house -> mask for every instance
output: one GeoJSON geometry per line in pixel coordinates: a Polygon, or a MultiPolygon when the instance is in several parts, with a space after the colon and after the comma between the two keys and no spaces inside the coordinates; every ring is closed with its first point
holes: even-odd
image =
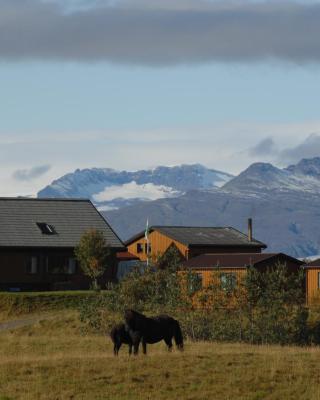
{"type": "Polygon", "coordinates": [[[307,304],[311,304],[320,301],[320,259],[317,259],[311,262],[310,262],[304,266],[305,270],[306,280],[306,292],[307,304]]]}
{"type": "Polygon", "coordinates": [[[212,278],[213,271],[219,271],[222,280],[235,285],[240,279],[244,277],[248,268],[253,267],[262,272],[267,270],[267,268],[279,264],[284,264],[289,271],[294,272],[298,272],[304,263],[301,261],[285,254],[281,253],[237,253],[232,254],[204,254],[189,260],[184,263],[184,268],[190,269],[198,274],[204,287],[209,285],[212,278]]]}
{"type": "Polygon", "coordinates": [[[145,236],[145,232],[140,232],[125,242],[129,252],[137,257],[142,261],[146,261],[148,257],[153,259],[164,254],[170,246],[174,246],[178,249],[185,260],[207,253],[215,253],[219,254],[224,253],[259,253],[268,246],[252,237],[252,231],[251,222],[249,219],[248,235],[245,234],[231,227],[197,227],[175,226],[153,226],[149,229],[148,238],[148,245],[145,236]]]}
{"type": "Polygon", "coordinates": [[[139,268],[141,267],[141,263],[139,258],[132,254],[127,251],[117,252],[117,259],[118,263],[117,268],[117,281],[121,281],[128,273],[132,272],[135,268],[139,268]]]}
{"type": "Polygon", "coordinates": [[[103,217],[89,200],[51,199],[0,198],[0,290],[28,290],[73,289],[84,289],[89,287],[89,280],[83,274],[74,257],[74,249],[78,244],[83,233],[90,229],[96,229],[103,232],[106,242],[110,248],[110,253],[108,269],[102,278],[102,282],[115,279],[116,273],[116,252],[125,250],[124,245],[103,217]]]}

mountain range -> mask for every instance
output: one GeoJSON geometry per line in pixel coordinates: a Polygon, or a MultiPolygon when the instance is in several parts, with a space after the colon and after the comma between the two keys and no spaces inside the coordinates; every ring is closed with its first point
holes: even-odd
{"type": "Polygon", "coordinates": [[[122,208],[122,207],[136,204],[142,201],[149,201],[164,198],[178,197],[191,190],[199,190],[216,188],[222,186],[228,181],[234,177],[230,174],[207,168],[199,164],[193,165],[185,165],[170,167],[161,166],[150,170],[143,170],[131,172],[125,171],[118,171],[111,169],[94,168],[90,169],[77,170],[62,177],[54,181],[38,193],[38,197],[57,197],[90,198],[100,210],[109,210],[122,208]]]}
{"type": "Polygon", "coordinates": [[[304,257],[320,254],[320,236],[318,224],[320,213],[320,157],[311,159],[303,159],[297,164],[281,169],[267,163],[254,163],[237,176],[207,168],[199,164],[170,167],[160,167],[150,170],[131,172],[106,169],[94,169],[78,170],[55,181],[38,193],[38,197],[89,197],[97,205],[120,236],[125,239],[144,228],[147,218],[150,224],[204,226],[232,226],[246,232],[246,223],[248,216],[254,219],[254,236],[268,245],[268,251],[281,251],[296,257],[304,257]]]}

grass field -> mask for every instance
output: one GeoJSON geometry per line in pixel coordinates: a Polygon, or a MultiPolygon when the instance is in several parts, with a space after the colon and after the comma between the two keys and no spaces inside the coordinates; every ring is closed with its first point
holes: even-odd
{"type": "Polygon", "coordinates": [[[49,315],[45,314],[43,319],[31,327],[20,328],[11,332],[1,332],[0,337],[0,399],[119,399],[123,400],[199,399],[302,399],[310,400],[320,399],[320,349],[315,348],[263,347],[235,344],[197,343],[187,343],[184,353],[175,352],[168,354],[164,344],[149,346],[149,352],[147,356],[140,355],[129,359],[126,348],[121,349],[119,358],[112,356],[112,346],[110,340],[98,335],[82,335],[76,313],[70,310],[49,315]]]}

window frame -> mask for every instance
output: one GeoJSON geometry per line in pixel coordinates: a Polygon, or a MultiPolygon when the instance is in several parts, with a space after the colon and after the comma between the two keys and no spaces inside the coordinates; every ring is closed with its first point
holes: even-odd
{"type": "Polygon", "coordinates": [[[42,234],[50,236],[52,235],[56,235],[57,233],[57,232],[54,226],[45,222],[36,222],[36,224],[41,232],[42,234]]]}

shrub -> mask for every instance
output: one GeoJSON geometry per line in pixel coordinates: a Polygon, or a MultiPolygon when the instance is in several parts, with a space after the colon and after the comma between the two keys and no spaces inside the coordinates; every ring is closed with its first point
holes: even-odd
{"type": "MultiPolygon", "coordinates": [[[[185,335],[192,340],[241,341],[253,343],[302,344],[310,343],[310,330],[308,326],[308,310],[304,307],[303,284],[303,274],[288,274],[284,265],[276,265],[262,273],[250,268],[245,278],[239,281],[237,285],[221,285],[220,270],[215,271],[212,275],[211,284],[207,287],[200,289],[198,275],[190,271],[178,271],[169,263],[166,268],[157,268],[156,264],[143,271],[137,269],[127,275],[125,279],[110,289],[107,298],[97,294],[94,300],[84,303],[80,311],[81,319],[91,329],[98,331],[108,329],[113,322],[121,319],[125,308],[132,308],[150,315],[162,313],[167,313],[179,320],[185,335]]],[[[317,340],[320,335],[320,324],[314,324],[312,340],[317,340]]]]}
{"type": "Polygon", "coordinates": [[[79,262],[84,274],[91,278],[92,284],[92,289],[98,290],[98,278],[103,275],[106,269],[106,265],[108,256],[110,255],[110,251],[106,243],[103,232],[93,229],[91,229],[83,234],[78,245],[75,249],[75,253],[76,257],[79,262]]]}

